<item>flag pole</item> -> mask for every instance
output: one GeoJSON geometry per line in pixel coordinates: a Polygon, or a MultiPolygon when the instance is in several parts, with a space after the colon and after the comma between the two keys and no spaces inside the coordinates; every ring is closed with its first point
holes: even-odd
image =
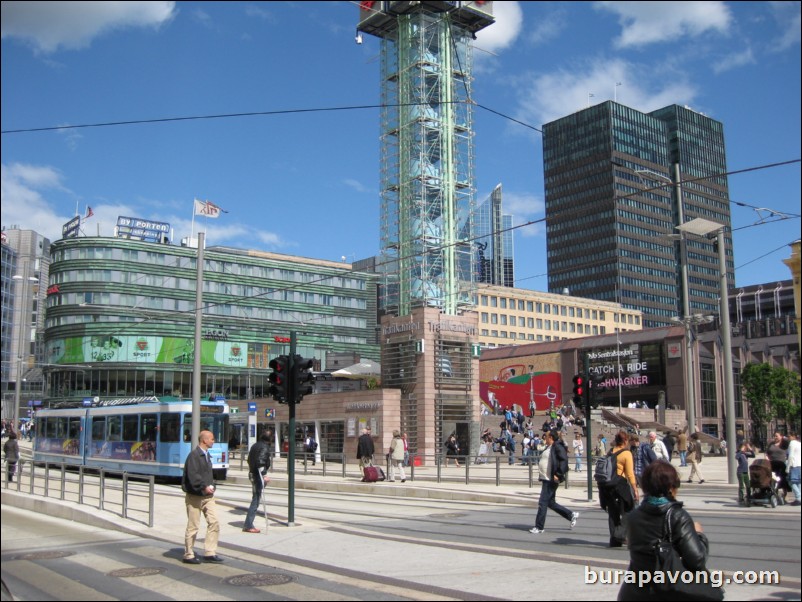
{"type": "Polygon", "coordinates": [[[194,237],[194,220],[196,209],[196,205],[197,199],[194,199],[193,202],[192,216],[191,225],[190,244],[190,248],[191,246],[193,237],[194,237]]]}

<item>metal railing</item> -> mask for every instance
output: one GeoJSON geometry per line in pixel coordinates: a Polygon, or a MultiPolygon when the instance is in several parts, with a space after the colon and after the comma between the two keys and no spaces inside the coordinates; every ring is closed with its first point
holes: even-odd
{"type": "Polygon", "coordinates": [[[17,464],[15,482],[9,482],[7,476],[7,467],[3,474],[3,488],[27,493],[32,496],[39,496],[56,498],[62,501],[73,501],[81,505],[86,505],[117,514],[124,518],[144,523],[149,527],[153,527],[155,486],[155,476],[102,469],[89,469],[81,465],[62,463],[36,463],[25,460],[17,464]],[[146,520],[139,518],[142,514],[146,515],[146,520]]]}
{"type": "MultiPolygon", "coordinates": [[[[457,456],[459,467],[452,463],[454,457],[443,454],[430,455],[413,454],[404,466],[406,481],[463,482],[467,485],[472,483],[493,484],[497,486],[514,484],[531,488],[538,487],[538,471],[539,453],[524,456],[494,453],[486,456],[457,456]]],[[[330,454],[297,452],[296,457],[295,475],[336,476],[343,478],[361,478],[362,474],[357,460],[342,453],[330,454]]],[[[584,487],[587,483],[586,476],[587,465],[586,458],[582,458],[583,473],[574,472],[575,456],[569,455],[569,471],[564,486],[584,487]]],[[[287,453],[273,455],[270,473],[288,473],[287,453]]],[[[389,458],[376,454],[372,463],[382,468],[387,478],[391,475],[389,458]]],[[[247,472],[247,459],[240,458],[239,469],[247,472]]]]}

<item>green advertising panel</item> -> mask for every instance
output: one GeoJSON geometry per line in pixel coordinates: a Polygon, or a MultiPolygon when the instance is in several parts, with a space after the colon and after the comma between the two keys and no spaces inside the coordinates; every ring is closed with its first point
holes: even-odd
{"type": "MultiPolygon", "coordinates": [[[[194,340],[190,338],[124,335],[112,336],[75,337],[53,340],[48,343],[48,364],[63,364],[113,362],[153,363],[162,364],[192,364],[194,360],[194,340]]],[[[201,365],[208,366],[242,367],[247,365],[248,343],[224,341],[211,341],[203,340],[201,348],[201,365]]]]}

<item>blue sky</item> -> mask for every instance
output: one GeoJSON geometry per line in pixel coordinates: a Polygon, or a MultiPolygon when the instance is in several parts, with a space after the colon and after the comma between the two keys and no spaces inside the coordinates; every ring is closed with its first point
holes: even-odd
{"type": "MultiPolygon", "coordinates": [[[[118,215],[171,222],[177,240],[190,234],[193,198],[209,199],[230,213],[194,226],[207,231],[207,244],[251,248],[338,261],[375,255],[379,246],[379,110],[363,109],[139,124],[2,135],[2,225],[34,229],[56,240],[69,218],[91,206],[95,215],[84,224],[86,234],[111,235],[118,215]]],[[[379,41],[366,35],[361,46],[354,41],[359,5],[349,2],[124,2],[2,2],[2,130],[239,113],[375,105],[379,103],[379,41]]],[[[800,159],[800,2],[495,2],[496,23],[478,36],[475,53],[473,97],[479,104],[535,127],[609,98],[645,112],[673,103],[687,105],[724,123],[729,171],[800,159]]],[[[787,245],[800,237],[800,167],[798,163],[730,176],[732,208],[737,286],[791,278],[782,260],[791,254],[787,245]],[[798,217],[755,225],[778,217],[755,207],[798,217]]],[[[481,200],[502,182],[506,209],[519,224],[543,218],[542,141],[539,132],[479,108],[474,114],[477,198],[481,200]]],[[[537,223],[515,231],[516,280],[521,288],[547,290],[545,228],[537,223]]]]}

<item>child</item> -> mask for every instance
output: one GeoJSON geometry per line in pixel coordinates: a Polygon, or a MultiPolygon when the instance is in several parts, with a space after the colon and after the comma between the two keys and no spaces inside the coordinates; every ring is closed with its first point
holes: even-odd
{"type": "Polygon", "coordinates": [[[741,505],[745,504],[747,507],[751,506],[751,491],[748,464],[748,458],[755,458],[754,452],[749,444],[745,442],[740,445],[736,452],[735,457],[737,464],[737,475],[739,484],[738,501],[741,505]]]}

